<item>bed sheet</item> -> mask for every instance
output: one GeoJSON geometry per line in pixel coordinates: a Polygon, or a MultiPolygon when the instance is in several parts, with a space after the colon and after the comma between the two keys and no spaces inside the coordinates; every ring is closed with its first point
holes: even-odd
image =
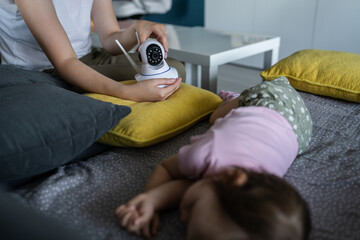
{"type": "MultiPolygon", "coordinates": [[[[188,143],[191,136],[205,132],[209,127],[207,121],[203,121],[176,137],[160,144],[142,149],[115,148],[86,160],[60,167],[49,176],[16,189],[15,194],[24,204],[29,205],[44,214],[55,218],[64,223],[67,227],[83,234],[88,239],[139,239],[139,237],[129,234],[120,227],[114,215],[115,208],[140,192],[152,170],[158,162],[170,155],[176,153],[180,147],[188,143]]],[[[359,239],[360,231],[360,104],[327,98],[305,93],[301,93],[313,119],[313,136],[308,150],[296,159],[285,176],[285,179],[295,186],[308,202],[311,210],[313,227],[310,239],[359,239]]],[[[160,228],[156,239],[184,239],[185,227],[180,221],[176,210],[169,210],[161,213],[160,228]]]]}

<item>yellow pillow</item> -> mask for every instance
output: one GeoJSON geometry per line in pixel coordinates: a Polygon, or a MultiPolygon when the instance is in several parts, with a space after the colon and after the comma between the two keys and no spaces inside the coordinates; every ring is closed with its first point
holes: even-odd
{"type": "Polygon", "coordinates": [[[281,76],[287,77],[294,88],[303,91],[315,94],[348,100],[349,101],[360,102],[360,54],[335,51],[319,50],[312,49],[314,50],[302,50],[295,53],[288,57],[283,59],[271,67],[267,70],[260,73],[265,80],[272,80],[281,76]]]}
{"type": "MultiPolygon", "coordinates": [[[[165,101],[155,102],[136,102],[127,100],[123,100],[115,97],[100,94],[90,93],[84,95],[107,102],[111,102],[118,105],[131,106],[132,112],[124,118],[112,129],[100,138],[98,142],[120,147],[146,147],[166,140],[180,133],[207,116],[215,110],[215,109],[222,101],[217,95],[206,90],[182,83],[180,88],[165,101]]],[[[137,81],[131,80],[121,83],[128,84],[134,83],[137,81]]]]}

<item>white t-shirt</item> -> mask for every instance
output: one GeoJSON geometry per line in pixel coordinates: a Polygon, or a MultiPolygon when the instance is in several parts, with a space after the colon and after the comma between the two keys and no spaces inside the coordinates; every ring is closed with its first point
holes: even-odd
{"type": "Polygon", "coordinates": [[[167,12],[171,9],[172,5],[172,0],[113,0],[113,6],[116,16],[121,18],[125,18],[130,17],[135,15],[154,14],[163,14],[167,12]]]}
{"type": "MultiPolygon", "coordinates": [[[[16,5],[13,0],[0,0],[0,52],[2,60],[2,64],[13,65],[27,69],[40,71],[49,68],[54,68],[40,47],[25,23],[16,5]]],[[[78,58],[90,53],[92,44],[90,35],[91,21],[91,11],[93,0],[52,0],[59,20],[68,36],[74,50],[78,58]]]]}

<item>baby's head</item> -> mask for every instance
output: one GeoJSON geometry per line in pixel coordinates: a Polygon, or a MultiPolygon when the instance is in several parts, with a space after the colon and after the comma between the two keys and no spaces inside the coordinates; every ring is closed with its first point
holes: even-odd
{"type": "Polygon", "coordinates": [[[268,240],[275,239],[307,239],[310,229],[310,214],[306,203],[294,188],[288,183],[282,179],[273,175],[261,173],[251,172],[238,168],[230,168],[211,178],[206,178],[195,183],[186,193],[181,205],[181,218],[188,222],[188,226],[187,239],[264,239],[268,240]]]}

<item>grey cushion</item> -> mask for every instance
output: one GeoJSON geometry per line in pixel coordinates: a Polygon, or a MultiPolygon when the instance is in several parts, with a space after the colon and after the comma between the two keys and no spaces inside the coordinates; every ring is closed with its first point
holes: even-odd
{"type": "Polygon", "coordinates": [[[83,234],[69,228],[66,228],[63,223],[41,213],[25,205],[12,194],[6,192],[0,188],[0,239],[9,240],[50,240],[84,240],[89,238],[82,236],[83,234]]]}
{"type": "Polygon", "coordinates": [[[47,84],[60,87],[71,90],[72,86],[67,83],[63,80],[59,76],[55,77],[48,73],[27,70],[12,66],[6,65],[0,65],[0,88],[12,86],[18,86],[24,84],[47,84]]]}
{"type": "MultiPolygon", "coordinates": [[[[129,107],[116,105],[99,101],[64,89],[50,84],[22,84],[14,86],[0,88],[0,181],[11,181],[25,178],[46,172],[56,168],[72,160],[95,142],[100,137],[119,122],[123,118],[132,111],[129,107]]],[[[0,83],[4,77],[0,75],[0,83]]]]}

